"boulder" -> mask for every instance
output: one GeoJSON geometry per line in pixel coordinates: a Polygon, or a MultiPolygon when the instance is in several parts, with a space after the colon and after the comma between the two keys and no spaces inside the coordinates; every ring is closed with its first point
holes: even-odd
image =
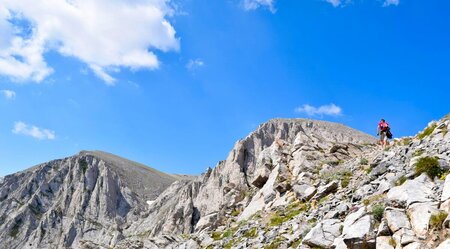
{"type": "Polygon", "coordinates": [[[333,244],[335,239],[341,235],[342,223],[339,219],[329,219],[328,220],[324,220],[318,223],[303,239],[303,243],[309,246],[313,247],[330,248],[333,244]]]}
{"type": "Polygon", "coordinates": [[[262,188],[267,181],[271,172],[271,170],[265,167],[260,167],[262,168],[258,168],[252,181],[251,180],[252,185],[253,185],[258,188],[262,188]]]}
{"type": "Polygon", "coordinates": [[[379,249],[395,249],[395,245],[393,245],[393,240],[391,236],[380,236],[376,238],[376,248],[379,249]]]}
{"type": "Polygon", "coordinates": [[[411,229],[403,228],[402,228],[395,232],[392,237],[396,242],[397,246],[398,245],[404,246],[413,242],[415,242],[418,240],[415,236],[413,231],[411,229]]]}
{"type": "Polygon", "coordinates": [[[441,197],[441,201],[443,202],[449,199],[450,199],[450,174],[446,176],[443,189],[441,197]]]}
{"type": "Polygon", "coordinates": [[[410,218],[410,222],[413,230],[418,238],[425,239],[428,232],[429,222],[431,215],[439,213],[439,211],[437,207],[437,203],[415,203],[410,206],[407,211],[408,217],[410,218]]]}
{"type": "Polygon", "coordinates": [[[346,218],[344,222],[343,229],[343,235],[344,241],[348,247],[353,248],[358,248],[364,244],[367,248],[375,248],[375,236],[373,233],[373,227],[374,223],[372,215],[367,214],[365,207],[353,213],[349,214],[346,218]]]}
{"type": "Polygon", "coordinates": [[[434,201],[434,193],[433,188],[435,185],[429,178],[425,173],[418,177],[413,180],[408,180],[400,186],[395,187],[389,190],[387,194],[387,199],[392,202],[399,204],[406,207],[414,203],[421,202],[430,202],[434,201]]]}
{"type": "Polygon", "coordinates": [[[317,190],[315,187],[307,184],[297,184],[293,186],[292,189],[296,195],[298,199],[303,201],[307,201],[313,197],[317,190]]]}
{"type": "Polygon", "coordinates": [[[388,225],[392,233],[394,233],[401,229],[401,228],[405,228],[410,229],[411,227],[410,223],[407,216],[403,210],[399,209],[390,208],[386,208],[385,213],[385,217],[388,225]]]}
{"type": "Polygon", "coordinates": [[[447,239],[441,243],[436,249],[450,249],[450,239],[447,239]]]}
{"type": "Polygon", "coordinates": [[[338,181],[333,181],[323,186],[321,186],[317,189],[317,193],[315,194],[313,198],[317,200],[318,199],[320,199],[326,196],[331,193],[335,192],[338,188],[339,184],[338,185],[338,181]]]}

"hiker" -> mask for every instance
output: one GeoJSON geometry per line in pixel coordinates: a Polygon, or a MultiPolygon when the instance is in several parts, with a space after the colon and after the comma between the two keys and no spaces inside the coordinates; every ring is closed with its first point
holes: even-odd
{"type": "Polygon", "coordinates": [[[390,134],[389,130],[390,130],[389,124],[383,119],[382,118],[380,122],[378,125],[377,131],[377,135],[380,136],[380,145],[384,148],[382,149],[386,148],[386,147],[388,143],[388,133],[390,134]]]}

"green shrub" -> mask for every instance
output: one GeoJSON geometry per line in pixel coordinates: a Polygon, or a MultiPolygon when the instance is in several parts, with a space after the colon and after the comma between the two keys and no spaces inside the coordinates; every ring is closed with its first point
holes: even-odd
{"type": "Polygon", "coordinates": [[[444,171],[440,166],[437,158],[433,157],[425,157],[419,159],[415,167],[415,172],[418,176],[419,175],[425,172],[431,179],[434,179],[436,176],[439,177],[444,173],[444,171]]]}
{"type": "Polygon", "coordinates": [[[396,180],[395,185],[398,186],[402,185],[408,178],[406,176],[402,176],[400,177],[396,180]]]}
{"type": "Polygon", "coordinates": [[[422,149],[418,149],[420,150],[416,150],[413,154],[414,157],[417,157],[422,155],[425,151],[422,149]]]}
{"type": "Polygon", "coordinates": [[[254,227],[250,229],[245,232],[243,236],[247,238],[256,238],[257,234],[258,231],[256,227],[254,227]]]}
{"type": "Polygon", "coordinates": [[[220,232],[216,231],[214,231],[213,233],[212,231],[211,238],[216,241],[221,239],[222,235],[221,237],[222,234],[220,232]]]}
{"type": "Polygon", "coordinates": [[[10,236],[14,238],[16,238],[17,234],[20,232],[20,228],[22,224],[22,220],[20,219],[18,220],[16,220],[14,224],[9,233],[10,236]]]}
{"type": "Polygon", "coordinates": [[[81,158],[78,162],[80,166],[80,168],[83,173],[84,174],[85,174],[88,168],[88,164],[86,160],[82,159],[81,158]]]}
{"type": "Polygon", "coordinates": [[[240,209],[235,209],[231,212],[231,216],[237,217],[236,216],[240,215],[241,211],[240,209]]]}
{"type": "Polygon", "coordinates": [[[428,127],[422,132],[417,135],[417,136],[419,139],[423,139],[428,136],[431,135],[436,128],[437,126],[434,122],[432,125],[428,127]]]}
{"type": "Polygon", "coordinates": [[[397,245],[396,241],[391,237],[389,240],[389,245],[390,245],[395,248],[397,245]]]}
{"type": "Polygon", "coordinates": [[[364,158],[361,158],[359,163],[361,164],[359,165],[368,165],[369,162],[368,159],[364,158]]]}
{"type": "Polygon", "coordinates": [[[377,221],[381,221],[382,218],[384,213],[385,208],[383,204],[375,204],[372,208],[372,213],[374,217],[377,221]]]}
{"type": "Polygon", "coordinates": [[[430,216],[429,224],[431,228],[440,229],[442,228],[443,223],[447,217],[448,215],[449,214],[443,211],[442,211],[438,213],[430,216]]]}

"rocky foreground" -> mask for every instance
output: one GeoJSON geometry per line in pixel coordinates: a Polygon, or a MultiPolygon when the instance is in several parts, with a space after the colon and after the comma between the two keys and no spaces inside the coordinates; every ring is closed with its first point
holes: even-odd
{"type": "Polygon", "coordinates": [[[164,174],[131,162],[97,152],[83,152],[76,156],[50,162],[6,177],[0,184],[0,248],[316,248],[450,248],[449,230],[450,218],[450,178],[448,174],[450,167],[450,116],[439,121],[430,123],[426,129],[414,137],[400,139],[390,148],[383,150],[377,147],[375,138],[339,124],[302,119],[275,119],[263,124],[253,133],[237,142],[227,159],[218,163],[216,167],[193,179],[164,174]]]}

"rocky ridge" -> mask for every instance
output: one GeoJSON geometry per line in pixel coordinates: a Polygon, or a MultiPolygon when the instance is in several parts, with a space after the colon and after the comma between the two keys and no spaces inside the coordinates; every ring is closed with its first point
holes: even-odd
{"type": "MultiPolygon", "coordinates": [[[[216,167],[193,179],[180,179],[173,175],[157,174],[156,179],[167,177],[170,183],[155,192],[141,190],[152,181],[140,186],[134,181],[127,181],[127,172],[110,166],[102,168],[100,164],[117,165],[106,158],[98,159],[99,155],[80,155],[66,159],[63,164],[57,160],[37,167],[41,170],[30,170],[5,177],[0,187],[0,241],[12,248],[260,248],[449,248],[448,232],[450,205],[450,178],[447,174],[450,166],[450,116],[431,123],[427,128],[415,137],[399,139],[388,150],[381,150],[373,137],[336,123],[303,119],[275,119],[261,125],[257,130],[235,144],[227,159],[218,163],[216,167]],[[49,201],[40,195],[52,182],[52,178],[63,179],[58,196],[49,201]],[[108,184],[118,186],[111,192],[109,187],[99,188],[101,177],[82,177],[97,168],[101,175],[112,175],[108,184]],[[38,187],[23,187],[28,178],[41,183],[38,187]],[[33,213],[35,198],[44,208],[37,213],[33,213]],[[67,193],[70,188],[80,189],[74,192],[92,191],[86,195],[67,193]],[[78,160],[84,156],[90,158],[85,167],[78,160]],[[145,204],[151,196],[156,196],[149,205],[145,204]],[[71,202],[62,196],[71,194],[71,202]],[[58,169],[55,165],[65,165],[63,170],[58,169]],[[49,234],[58,239],[50,242],[49,234]],[[418,171],[422,164],[426,170],[418,171]]],[[[142,168],[132,167],[140,174],[146,175],[142,168]]]]}

